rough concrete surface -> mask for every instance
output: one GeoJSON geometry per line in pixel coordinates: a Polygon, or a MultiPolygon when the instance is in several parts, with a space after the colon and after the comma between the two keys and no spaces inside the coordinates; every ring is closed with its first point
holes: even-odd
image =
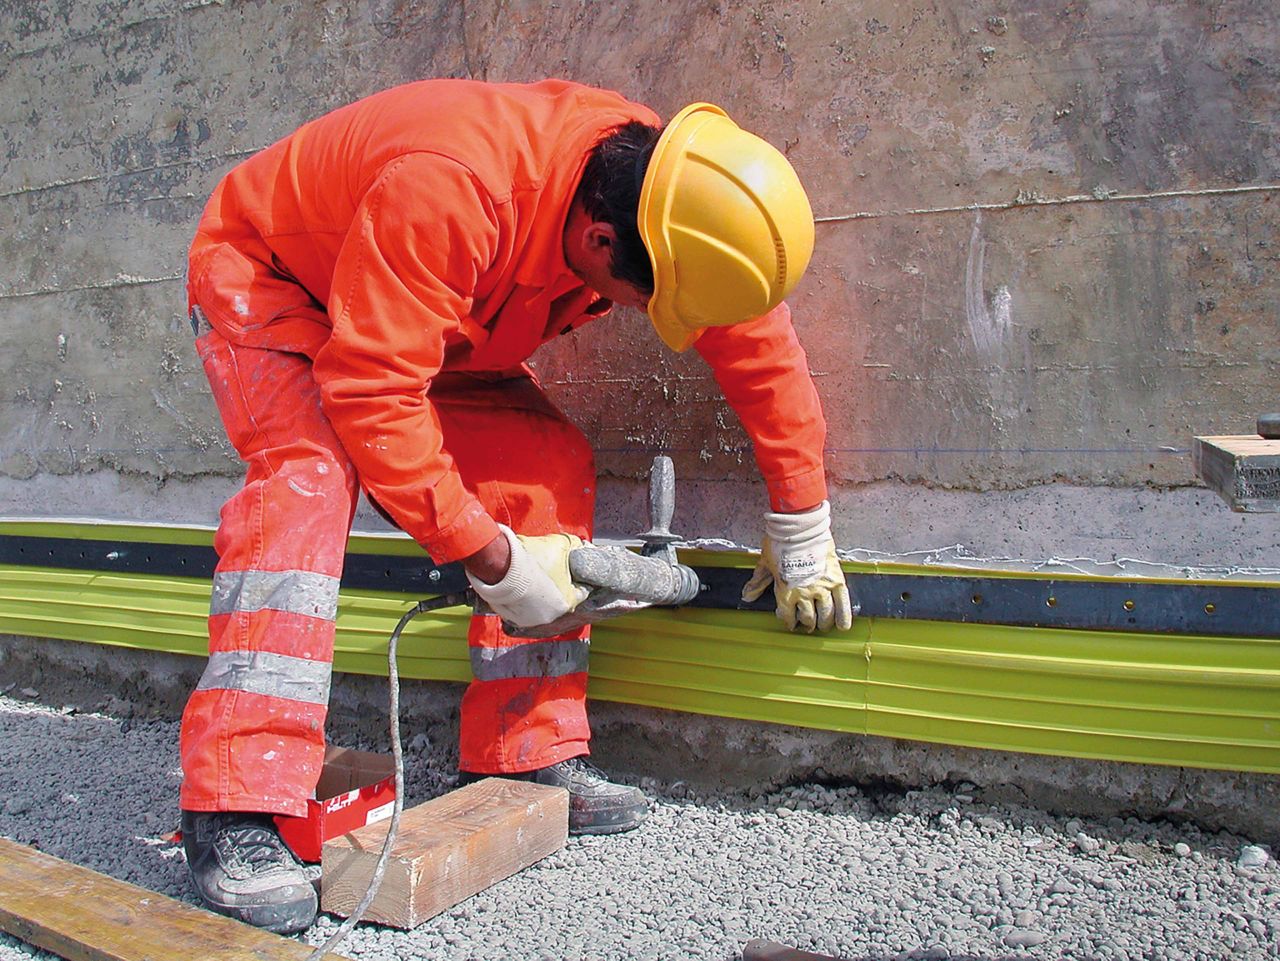
{"type": "MultiPolygon", "coordinates": [[[[1196,487],[1161,489],[1050,484],[999,493],[929,488],[886,481],[832,490],[834,532],[838,545],[852,557],[892,556],[922,563],[963,563],[986,566],[1047,566],[1110,573],[1161,576],[1230,574],[1249,569],[1280,574],[1280,515],[1231,513],[1212,492],[1196,487]]],[[[30,483],[0,476],[0,516],[72,518],[83,517],[140,523],[217,525],[220,506],[236,489],[240,479],[218,475],[166,480],[109,470],[77,475],[41,475],[30,483]]],[[[732,481],[679,479],[673,530],[690,540],[714,539],[737,545],[758,545],[767,503],[761,486],[744,489],[732,481]]],[[[598,538],[631,539],[648,527],[647,486],[629,479],[602,478],[595,524],[598,538]]],[[[357,531],[387,531],[389,525],[362,499],[356,518],[357,531]]]]}
{"type": "MultiPolygon", "coordinates": [[[[158,479],[238,475],[190,348],[181,286],[185,248],[205,197],[226,168],[319,112],[393,83],[428,75],[520,80],[553,74],[616,87],[668,114],[691,99],[711,99],[785,149],[809,186],[820,225],[816,259],[793,304],[830,421],[829,460],[833,481],[1001,491],[1048,483],[1131,486],[1190,484],[1189,437],[1244,430],[1275,397],[1275,182],[1280,10],[1261,0],[1174,4],[1149,0],[818,3],[683,0],[674,3],[314,2],[271,4],[242,0],[59,2],[0,4],[0,475],[31,482],[103,468],[158,479]]],[[[658,448],[675,454],[681,475],[747,489],[754,483],[749,450],[698,359],[664,353],[640,317],[623,313],[543,350],[537,365],[558,399],[598,444],[604,473],[636,479],[658,448]]]]}

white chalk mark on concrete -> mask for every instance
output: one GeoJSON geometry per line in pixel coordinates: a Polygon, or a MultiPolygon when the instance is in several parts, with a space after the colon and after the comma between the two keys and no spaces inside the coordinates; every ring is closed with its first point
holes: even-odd
{"type": "Polygon", "coordinates": [[[47,287],[21,291],[9,291],[0,293],[0,300],[101,289],[109,289],[171,282],[185,279],[184,272],[158,277],[145,277],[123,274],[118,274],[113,280],[65,287],[47,287]]]}
{"type": "Polygon", "coordinates": [[[1280,191],[1280,183],[1238,187],[1189,189],[1124,194],[1107,191],[1057,197],[1044,197],[1020,193],[1013,201],[996,203],[977,203],[921,208],[913,208],[879,211],[864,211],[815,217],[815,223],[826,223],[982,211],[1005,211],[1031,207],[1091,203],[1122,202],[1139,202],[1168,199],[1227,196],[1274,192],[1280,191]]]}
{"type": "Polygon", "coordinates": [[[179,424],[188,430],[193,432],[193,428],[187,417],[183,414],[169,402],[166,398],[162,396],[158,389],[153,388],[151,392],[153,400],[158,408],[168,414],[179,424]]]}
{"type": "MultiPolygon", "coordinates": [[[[265,147],[255,147],[209,156],[184,158],[180,160],[132,169],[123,169],[104,174],[97,174],[66,178],[0,192],[0,199],[106,180],[113,180],[151,172],[179,167],[211,165],[230,159],[239,159],[250,156],[261,151],[265,147]]],[[[163,198],[142,198],[143,200],[154,199],[174,199],[169,197],[163,198]]],[[[192,194],[180,195],[179,200],[192,194]]]]}
{"type": "Polygon", "coordinates": [[[996,289],[989,309],[984,291],[985,253],[985,243],[981,234],[981,212],[977,212],[971,234],[969,253],[966,264],[965,281],[965,298],[966,318],[973,341],[980,354],[989,357],[996,353],[1004,342],[1011,328],[1011,315],[1012,297],[1007,287],[1001,286],[996,289]]]}

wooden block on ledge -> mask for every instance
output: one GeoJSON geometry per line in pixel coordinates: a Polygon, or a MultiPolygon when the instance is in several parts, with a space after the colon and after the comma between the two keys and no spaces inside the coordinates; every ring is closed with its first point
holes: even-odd
{"type": "Polygon", "coordinates": [[[1280,512],[1280,440],[1266,439],[1256,435],[1194,437],[1193,458],[1196,473],[1205,485],[1217,493],[1237,512],[1280,512]]]}
{"type": "MultiPolygon", "coordinates": [[[[565,789],[495,778],[487,778],[404,811],[381,888],[364,917],[368,920],[408,930],[484,889],[564,847],[568,836],[568,793],[565,789]]],[[[324,843],[322,853],[321,910],[347,917],[363,898],[386,836],[389,821],[381,821],[324,843]]]]}

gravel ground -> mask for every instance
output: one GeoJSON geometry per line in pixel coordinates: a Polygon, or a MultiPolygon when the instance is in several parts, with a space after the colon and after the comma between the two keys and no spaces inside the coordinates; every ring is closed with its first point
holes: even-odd
{"type": "MultiPolygon", "coordinates": [[[[1204,832],[1193,825],[1061,817],[1023,806],[991,806],[974,800],[973,785],[937,786],[904,794],[846,786],[798,785],[774,793],[710,793],[644,780],[655,799],[652,817],[639,831],[611,838],[572,839],[566,849],[408,933],[362,925],[340,951],[354,959],[530,959],[733,959],[755,937],[849,959],[1101,959],[1280,958],[1280,868],[1267,847],[1234,835],[1204,832]]],[[[46,707],[30,689],[0,697],[0,834],[114,876],[190,902],[182,850],[165,839],[176,827],[178,726],[174,721],[134,719],[46,707]]],[[[408,803],[417,803],[448,788],[455,754],[419,733],[408,738],[408,803]]],[[[0,934],[0,961],[54,957],[0,934]]],[[[324,916],[305,938],[317,944],[334,930],[337,922],[324,916]]]]}

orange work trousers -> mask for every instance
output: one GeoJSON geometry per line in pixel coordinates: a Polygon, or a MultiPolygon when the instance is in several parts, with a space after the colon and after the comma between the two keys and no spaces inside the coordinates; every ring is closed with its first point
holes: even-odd
{"type": "MultiPolygon", "coordinates": [[[[210,660],[183,714],[180,746],[184,777],[180,801],[187,811],[237,810],[302,816],[322,767],[339,582],[360,480],[320,406],[319,389],[306,356],[235,345],[207,326],[196,344],[229,438],[248,466],[244,487],[224,505],[215,542],[218,557],[209,620],[210,660]]],[[[428,390],[442,426],[443,440],[464,482],[496,520],[521,533],[536,535],[562,531],[590,538],[596,476],[591,449],[582,433],[559,412],[524,369],[499,375],[445,373],[428,390]]],[[[468,639],[474,678],[462,697],[460,769],[482,773],[524,772],[588,752],[589,730],[585,711],[588,629],[538,641],[509,637],[495,615],[476,615],[470,623],[468,639]]]]}

